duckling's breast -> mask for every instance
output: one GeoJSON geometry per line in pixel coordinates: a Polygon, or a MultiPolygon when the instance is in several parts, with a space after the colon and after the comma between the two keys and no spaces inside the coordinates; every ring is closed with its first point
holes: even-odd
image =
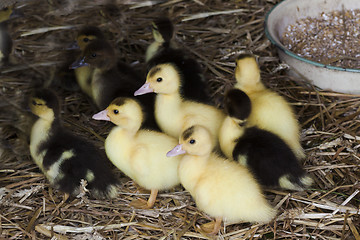
{"type": "Polygon", "coordinates": [[[88,66],[84,66],[75,69],[75,73],[77,81],[78,84],[82,91],[90,97],[92,97],[92,91],[91,80],[93,72],[92,68],[88,66]]]}
{"type": "Polygon", "coordinates": [[[236,139],[238,139],[242,134],[241,128],[229,117],[226,117],[223,122],[220,128],[219,133],[219,143],[222,151],[225,155],[227,158],[231,159],[233,158],[232,153],[234,148],[236,144],[236,139]]]}
{"type": "Polygon", "coordinates": [[[38,119],[35,123],[32,128],[30,140],[30,153],[32,157],[35,162],[40,168],[41,170],[45,170],[43,168],[43,159],[47,151],[47,149],[40,151],[40,146],[49,139],[49,136],[51,128],[51,122],[42,119],[38,119]]]}

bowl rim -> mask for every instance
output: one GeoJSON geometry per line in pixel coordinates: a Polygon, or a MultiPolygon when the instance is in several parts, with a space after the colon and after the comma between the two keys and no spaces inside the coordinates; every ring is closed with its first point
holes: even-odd
{"type": "Polygon", "coordinates": [[[272,12],[282,4],[288,1],[292,1],[290,0],[283,0],[272,7],[267,13],[265,17],[264,27],[265,29],[265,34],[272,44],[274,44],[278,49],[282,51],[287,55],[303,62],[313,65],[317,67],[327,68],[328,69],[340,71],[353,72],[359,73],[360,69],[348,68],[333,66],[313,61],[302,57],[298,55],[286,48],[285,47],[282,43],[280,43],[273,38],[270,33],[268,25],[268,20],[272,12]]]}

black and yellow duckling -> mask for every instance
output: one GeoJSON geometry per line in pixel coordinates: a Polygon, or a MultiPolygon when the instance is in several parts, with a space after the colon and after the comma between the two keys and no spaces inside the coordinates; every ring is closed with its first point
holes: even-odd
{"type": "Polygon", "coordinates": [[[168,152],[167,156],[176,156],[180,154],[185,154],[181,160],[178,168],[180,181],[186,190],[191,194],[195,201],[198,208],[216,219],[215,224],[204,224],[203,230],[216,235],[220,229],[222,220],[225,220],[231,223],[236,223],[242,221],[268,223],[275,217],[276,212],[267,201],[262,193],[260,186],[249,170],[245,167],[239,164],[219,156],[212,151],[214,144],[212,140],[211,134],[205,127],[198,125],[194,125],[185,130],[181,134],[179,138],[179,144],[172,150],[168,152]]]}
{"type": "Polygon", "coordinates": [[[30,142],[30,152],[33,159],[48,179],[51,185],[67,194],[75,196],[79,194],[81,178],[88,182],[87,186],[92,196],[99,198],[110,197],[115,197],[117,193],[117,180],[109,165],[110,163],[104,154],[97,149],[94,145],[87,141],[70,133],[62,125],[60,117],[60,104],[58,99],[54,92],[46,89],[39,89],[34,92],[30,99],[29,104],[31,110],[35,115],[39,117],[32,127],[30,142]]]}
{"type": "Polygon", "coordinates": [[[150,45],[147,51],[147,73],[159,67],[159,65],[166,64],[170,65],[178,71],[182,75],[181,80],[182,82],[180,92],[181,96],[185,99],[208,104],[212,102],[206,80],[203,74],[203,71],[200,65],[195,59],[191,58],[187,52],[181,49],[175,48],[172,42],[173,29],[172,24],[169,19],[163,18],[154,23],[154,30],[153,30],[155,41],[154,43],[150,45]]]}
{"type": "Polygon", "coordinates": [[[152,32],[154,40],[154,42],[148,46],[148,47],[146,51],[146,62],[149,62],[151,58],[152,58],[162,50],[166,48],[176,48],[176,44],[172,40],[174,33],[174,28],[172,23],[169,18],[164,17],[162,18],[156,19],[156,20],[152,22],[152,32]]]}
{"type": "Polygon", "coordinates": [[[7,30],[7,20],[10,20],[9,19],[20,15],[20,14],[15,8],[13,4],[12,6],[8,6],[1,9],[0,10],[0,66],[8,62],[9,56],[11,54],[12,50],[13,43],[11,38],[7,30]]]}
{"type": "MultiPolygon", "coordinates": [[[[99,109],[105,109],[116,97],[134,97],[133,93],[142,85],[142,78],[132,67],[122,62],[118,61],[114,50],[108,42],[102,39],[95,39],[85,49],[82,57],[71,65],[71,68],[76,68],[84,66],[89,66],[94,68],[91,81],[91,95],[94,102],[99,109]]],[[[146,115],[144,123],[144,127],[154,129],[158,129],[154,116],[154,109],[155,95],[150,95],[146,96],[143,96],[138,99],[145,111],[146,115]]]]}
{"type": "Polygon", "coordinates": [[[281,96],[275,92],[267,88],[263,83],[260,76],[260,70],[256,60],[255,56],[248,54],[243,54],[238,57],[236,61],[235,77],[236,81],[235,87],[245,92],[250,98],[252,105],[252,111],[248,119],[248,124],[252,126],[256,126],[260,128],[271,132],[277,135],[287,143],[295,154],[298,159],[303,159],[305,156],[303,149],[300,142],[300,128],[293,110],[287,101],[281,96]]]}
{"type": "Polygon", "coordinates": [[[312,184],[312,180],[302,168],[294,153],[283,140],[272,132],[255,127],[247,126],[248,119],[251,114],[251,102],[246,93],[238,89],[233,89],[228,91],[225,97],[225,108],[228,114],[221,129],[221,135],[223,135],[221,139],[220,144],[227,156],[231,152],[233,159],[245,166],[248,166],[262,185],[272,187],[279,187],[292,190],[302,190],[308,187],[312,184]],[[236,140],[231,137],[233,132],[237,133],[236,140]]]}

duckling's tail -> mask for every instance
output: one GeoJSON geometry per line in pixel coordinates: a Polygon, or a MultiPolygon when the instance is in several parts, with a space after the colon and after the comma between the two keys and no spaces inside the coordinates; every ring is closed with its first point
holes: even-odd
{"type": "Polygon", "coordinates": [[[92,195],[96,198],[101,198],[99,199],[106,198],[113,198],[117,196],[118,192],[118,188],[119,184],[118,181],[115,176],[113,172],[108,172],[106,173],[100,175],[102,176],[92,176],[86,175],[86,179],[88,182],[88,187],[90,191],[91,195],[92,195]]]}
{"type": "Polygon", "coordinates": [[[313,180],[308,174],[304,173],[304,174],[298,177],[292,176],[288,174],[284,175],[283,176],[279,178],[279,184],[281,188],[292,190],[301,191],[308,188],[309,187],[313,184],[313,180]]]}

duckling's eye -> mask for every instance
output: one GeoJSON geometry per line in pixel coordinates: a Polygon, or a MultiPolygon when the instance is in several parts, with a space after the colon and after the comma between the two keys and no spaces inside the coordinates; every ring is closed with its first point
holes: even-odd
{"type": "Polygon", "coordinates": [[[113,110],[114,114],[118,114],[120,112],[116,109],[113,110]]]}
{"type": "Polygon", "coordinates": [[[92,53],[91,56],[94,58],[97,56],[96,53],[92,53]]]}
{"type": "Polygon", "coordinates": [[[37,104],[35,100],[32,100],[32,104],[36,106],[37,104]]]}
{"type": "Polygon", "coordinates": [[[188,142],[191,144],[195,144],[196,140],[192,139],[188,142]]]}
{"type": "Polygon", "coordinates": [[[88,38],[84,38],[83,41],[84,42],[88,42],[90,40],[88,38]]]}
{"type": "Polygon", "coordinates": [[[163,80],[160,76],[158,79],[157,77],[157,80],[155,81],[160,82],[163,80]]]}

